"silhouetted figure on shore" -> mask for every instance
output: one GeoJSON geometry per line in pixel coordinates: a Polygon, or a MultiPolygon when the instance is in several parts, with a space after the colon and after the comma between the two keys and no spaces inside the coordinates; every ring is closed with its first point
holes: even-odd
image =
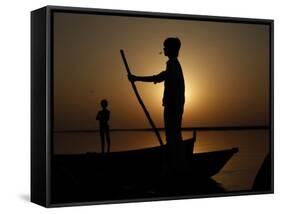
{"type": "Polygon", "coordinates": [[[101,147],[102,153],[105,153],[105,139],[107,143],[107,152],[110,152],[110,138],[109,127],[108,122],[110,118],[110,112],[107,108],[108,104],[107,100],[103,99],[100,104],[101,104],[102,110],[99,111],[95,119],[99,121],[99,127],[101,142],[101,147]]]}
{"type": "MultiPolygon", "coordinates": [[[[178,150],[181,147],[176,145],[183,141],[182,140],[181,130],[182,116],[184,110],[185,94],[185,90],[184,77],[182,71],[181,66],[177,58],[178,56],[181,44],[180,40],[177,38],[167,38],[164,42],[164,53],[169,59],[167,62],[166,70],[156,75],[150,76],[141,76],[129,75],[128,77],[130,81],[154,82],[154,84],[164,82],[164,90],[163,101],[162,105],[164,106],[164,122],[166,139],[168,150],[171,155],[168,156],[173,159],[172,162],[176,162],[178,150]]],[[[173,163],[174,167],[177,167],[175,163],[173,163]]]]}

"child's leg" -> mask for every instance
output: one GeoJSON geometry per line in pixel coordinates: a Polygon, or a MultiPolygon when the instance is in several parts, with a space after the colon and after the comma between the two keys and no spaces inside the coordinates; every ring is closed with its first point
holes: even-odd
{"type": "Polygon", "coordinates": [[[103,129],[101,128],[100,129],[101,146],[101,152],[104,153],[105,145],[105,135],[104,137],[105,134],[103,129]]]}
{"type": "Polygon", "coordinates": [[[107,152],[110,152],[110,138],[109,127],[107,127],[107,130],[106,128],[105,132],[107,143],[108,148],[107,146],[107,152]]]}

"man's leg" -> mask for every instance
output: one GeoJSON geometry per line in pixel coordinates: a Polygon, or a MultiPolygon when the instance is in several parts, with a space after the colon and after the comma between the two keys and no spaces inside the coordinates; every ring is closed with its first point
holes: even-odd
{"type": "Polygon", "coordinates": [[[176,165],[176,169],[178,173],[183,174],[186,172],[187,165],[187,161],[186,152],[182,143],[183,139],[182,138],[181,127],[182,121],[182,117],[183,111],[179,109],[179,110],[176,111],[174,124],[175,130],[174,128],[175,134],[175,138],[176,144],[175,148],[176,160],[175,158],[176,165]]]}
{"type": "Polygon", "coordinates": [[[176,157],[175,150],[175,144],[176,146],[175,137],[175,128],[174,123],[175,125],[174,119],[175,121],[174,113],[171,109],[167,108],[164,108],[164,123],[165,127],[166,143],[166,158],[165,156],[167,167],[167,172],[169,176],[174,176],[175,172],[175,167],[176,169],[175,162],[175,155],[176,157]]]}
{"type": "Polygon", "coordinates": [[[174,118],[175,118],[173,122],[174,122],[174,124],[175,130],[174,128],[175,134],[175,140],[179,143],[181,143],[183,141],[182,136],[181,129],[182,121],[182,117],[183,111],[180,109],[175,111],[175,115],[174,118]]]}
{"type": "Polygon", "coordinates": [[[167,145],[171,145],[171,144],[175,143],[175,134],[176,132],[174,131],[175,127],[174,124],[175,124],[174,120],[175,120],[174,116],[174,112],[170,109],[165,107],[164,110],[164,121],[165,129],[166,141],[167,145]]]}
{"type": "Polygon", "coordinates": [[[184,113],[180,110],[165,108],[164,111],[164,122],[165,128],[166,140],[167,144],[169,144],[180,143],[182,140],[181,128],[182,118],[182,113],[184,113]]]}
{"type": "Polygon", "coordinates": [[[185,163],[185,157],[183,153],[181,145],[182,139],[181,131],[182,111],[179,111],[175,109],[171,109],[165,108],[164,111],[164,116],[165,130],[167,145],[167,155],[169,166],[173,173],[174,172],[180,172],[184,167],[185,163]]]}

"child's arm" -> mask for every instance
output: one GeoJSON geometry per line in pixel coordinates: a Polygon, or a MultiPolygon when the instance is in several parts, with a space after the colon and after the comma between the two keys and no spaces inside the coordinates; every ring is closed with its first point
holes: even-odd
{"type": "Polygon", "coordinates": [[[96,120],[100,120],[101,119],[100,116],[100,112],[98,112],[96,118],[96,120]]]}

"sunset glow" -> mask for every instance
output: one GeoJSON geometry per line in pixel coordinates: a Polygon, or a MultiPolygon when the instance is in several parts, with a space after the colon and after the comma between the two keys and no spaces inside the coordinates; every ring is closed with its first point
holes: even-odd
{"type": "MultiPolygon", "coordinates": [[[[110,16],[79,14],[59,14],[54,14],[54,90],[55,130],[90,130],[97,129],[96,114],[100,108],[99,103],[101,99],[107,99],[112,116],[110,123],[112,128],[146,128],[150,127],[144,114],[137,101],[130,84],[119,51],[124,48],[132,73],[141,76],[154,75],[166,69],[167,58],[163,54],[159,54],[163,49],[163,40],[170,36],[176,36],[180,38],[182,44],[179,56],[185,79],[185,91],[186,99],[183,118],[183,127],[202,126],[226,126],[269,125],[269,31],[267,25],[263,25],[173,20],[110,16]]],[[[140,94],[158,128],[163,126],[163,109],[162,104],[163,84],[143,83],[137,82],[137,86],[140,94]]]]}

